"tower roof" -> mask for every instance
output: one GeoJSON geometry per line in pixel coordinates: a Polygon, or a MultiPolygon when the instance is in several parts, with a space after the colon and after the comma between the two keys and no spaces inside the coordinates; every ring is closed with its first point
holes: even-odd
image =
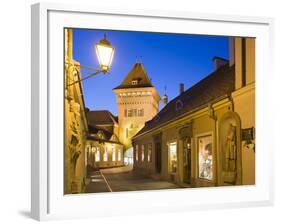
{"type": "Polygon", "coordinates": [[[142,63],[136,63],[131,70],[124,79],[120,85],[114,88],[115,89],[138,88],[141,87],[153,87],[153,86],[146,72],[142,63]]]}

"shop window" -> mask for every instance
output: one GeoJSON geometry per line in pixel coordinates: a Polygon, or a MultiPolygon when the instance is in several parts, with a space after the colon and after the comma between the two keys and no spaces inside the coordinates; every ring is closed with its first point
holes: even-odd
{"type": "Polygon", "coordinates": [[[152,143],[148,144],[148,162],[151,162],[152,160],[152,144],[150,144],[152,143]]]}
{"type": "Polygon", "coordinates": [[[121,149],[118,149],[118,161],[121,161],[121,149]]]}
{"type": "Polygon", "coordinates": [[[95,157],[95,161],[98,162],[100,161],[100,149],[98,148],[96,148],[95,157]]]}
{"type": "Polygon", "coordinates": [[[108,161],[107,148],[104,148],[103,161],[108,161]]]}
{"type": "Polygon", "coordinates": [[[212,137],[210,134],[209,136],[199,137],[198,140],[198,163],[199,165],[198,170],[199,178],[200,178],[208,180],[212,180],[213,176],[212,167],[212,143],[212,137]]]}
{"type": "Polygon", "coordinates": [[[144,161],[145,155],[145,147],[146,146],[142,145],[141,156],[141,160],[144,161]]]}
{"type": "Polygon", "coordinates": [[[116,161],[116,149],[114,148],[112,148],[112,161],[116,161]]]}
{"type": "Polygon", "coordinates": [[[177,146],[176,142],[172,142],[174,143],[170,143],[168,147],[169,153],[169,169],[170,173],[176,173],[177,171],[177,146]]]}

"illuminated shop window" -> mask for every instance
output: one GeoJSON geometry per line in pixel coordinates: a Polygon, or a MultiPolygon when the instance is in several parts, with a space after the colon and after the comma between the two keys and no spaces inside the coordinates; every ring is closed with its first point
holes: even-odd
{"type": "Polygon", "coordinates": [[[150,144],[152,143],[148,144],[148,162],[151,162],[152,160],[152,144],[150,144]]]}
{"type": "Polygon", "coordinates": [[[100,149],[98,148],[96,148],[95,159],[96,162],[99,162],[100,160],[100,149]]]}
{"type": "Polygon", "coordinates": [[[137,162],[138,160],[138,145],[136,145],[135,152],[135,158],[137,162]]]}
{"type": "Polygon", "coordinates": [[[212,136],[210,135],[208,136],[206,136],[198,138],[198,162],[199,166],[198,169],[199,173],[199,178],[210,180],[212,180],[213,176],[212,167],[212,136]]]}
{"type": "Polygon", "coordinates": [[[116,149],[114,148],[112,148],[112,161],[116,161],[116,149]]]}
{"type": "Polygon", "coordinates": [[[121,161],[121,149],[118,149],[118,161],[121,161]]]}
{"type": "Polygon", "coordinates": [[[107,148],[104,148],[103,161],[108,161],[107,148]]]}
{"type": "Polygon", "coordinates": [[[170,173],[176,173],[177,169],[177,146],[176,142],[172,142],[174,143],[170,143],[168,147],[169,147],[169,169],[170,173]]]}
{"type": "Polygon", "coordinates": [[[141,156],[142,161],[144,161],[145,155],[145,151],[144,147],[146,146],[142,145],[141,156]]]}

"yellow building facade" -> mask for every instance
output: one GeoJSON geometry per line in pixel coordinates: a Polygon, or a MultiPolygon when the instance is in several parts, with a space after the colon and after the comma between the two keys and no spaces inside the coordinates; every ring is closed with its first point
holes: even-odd
{"type": "Polygon", "coordinates": [[[101,111],[89,111],[86,113],[88,124],[88,131],[86,147],[87,159],[86,164],[89,172],[100,168],[104,168],[115,167],[124,165],[124,155],[123,144],[119,140],[118,136],[119,132],[119,127],[118,123],[117,118],[108,111],[105,110],[101,111]]]}
{"type": "Polygon", "coordinates": [[[255,138],[254,134],[255,126],[255,76],[254,72],[255,62],[254,39],[248,38],[231,38],[230,61],[219,58],[214,58],[214,72],[184,92],[180,92],[178,96],[170,102],[133,137],[134,155],[134,170],[150,175],[154,178],[173,181],[183,186],[190,186],[194,187],[251,184],[255,184],[255,138]]]}
{"type": "Polygon", "coordinates": [[[244,167],[242,175],[242,184],[251,184],[255,183],[255,76],[255,38],[235,38],[235,48],[234,53],[236,73],[235,90],[232,94],[234,105],[235,111],[239,116],[241,120],[241,127],[244,131],[244,139],[242,139],[242,146],[241,144],[242,152],[242,166],[244,167]]]}
{"type": "Polygon", "coordinates": [[[65,68],[64,79],[65,83],[64,114],[65,121],[64,134],[64,193],[66,194],[83,192],[85,186],[86,174],[85,160],[86,156],[85,152],[87,127],[88,129],[87,122],[84,108],[85,108],[83,96],[83,91],[81,83],[71,84],[75,81],[80,79],[80,70],[79,63],[74,60],[72,54],[72,29],[65,29],[65,68]]]}

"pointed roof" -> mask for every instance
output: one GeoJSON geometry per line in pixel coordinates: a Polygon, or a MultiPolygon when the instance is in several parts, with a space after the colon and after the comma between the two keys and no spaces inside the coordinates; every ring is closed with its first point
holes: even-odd
{"type": "Polygon", "coordinates": [[[150,79],[147,74],[142,63],[136,63],[131,70],[127,75],[120,85],[114,88],[115,89],[137,88],[144,87],[153,87],[152,83],[151,83],[150,79]]]}

